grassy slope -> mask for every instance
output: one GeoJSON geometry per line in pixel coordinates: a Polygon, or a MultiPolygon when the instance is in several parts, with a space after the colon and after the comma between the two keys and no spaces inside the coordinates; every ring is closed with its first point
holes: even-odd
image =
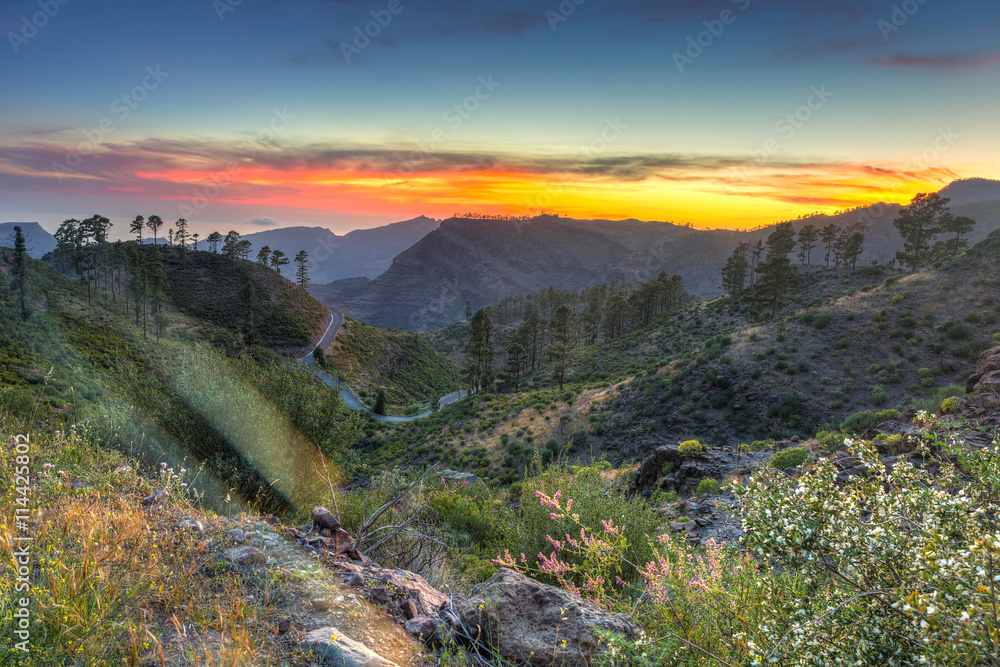
{"type": "MultiPolygon", "coordinates": [[[[164,304],[165,332],[159,343],[125,314],[122,298],[105,306],[102,292],[95,292],[92,305],[87,304],[86,290],[42,262],[29,262],[33,312],[28,322],[20,322],[4,278],[0,292],[0,369],[4,382],[0,396],[0,408],[16,418],[63,431],[72,422],[91,424],[105,445],[142,456],[147,463],[162,461],[205,471],[197,486],[215,502],[230,495],[228,489],[273,511],[290,509],[288,502],[296,492],[286,470],[311,470],[308,453],[318,445],[342,460],[341,450],[353,439],[358,417],[344,408],[333,392],[304,369],[264,347],[247,347],[233,330],[190,317],[164,304]],[[284,484],[273,483],[284,476],[284,484]]],[[[295,312],[275,309],[280,317],[295,322],[295,312]]],[[[9,253],[0,263],[0,271],[9,271],[9,253]]]]}
{"type": "Polygon", "coordinates": [[[372,405],[378,388],[385,389],[388,404],[401,414],[416,414],[428,408],[432,400],[458,390],[461,386],[461,370],[459,366],[438,352],[416,334],[408,331],[376,328],[346,317],[344,323],[329,353],[332,362],[351,379],[362,399],[372,405]]]}

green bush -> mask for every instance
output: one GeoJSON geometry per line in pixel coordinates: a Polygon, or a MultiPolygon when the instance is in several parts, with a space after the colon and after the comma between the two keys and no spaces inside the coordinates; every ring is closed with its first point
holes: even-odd
{"type": "Polygon", "coordinates": [[[971,338],[972,332],[971,328],[968,324],[962,323],[952,323],[946,330],[947,337],[953,340],[967,340],[971,338]]]}
{"type": "Polygon", "coordinates": [[[678,448],[679,453],[683,455],[703,452],[704,448],[703,445],[697,440],[688,440],[681,443],[678,448]]]}
{"type": "Polygon", "coordinates": [[[875,384],[871,390],[871,396],[873,404],[880,406],[885,404],[888,400],[888,394],[882,385],[875,384]]]}
{"type": "Polygon", "coordinates": [[[704,478],[699,483],[696,493],[714,495],[719,494],[721,486],[720,482],[712,478],[704,478]]]}
{"type": "Polygon", "coordinates": [[[949,397],[942,402],[940,406],[940,414],[956,414],[961,412],[963,408],[962,402],[957,397],[949,397]]]}
{"type": "Polygon", "coordinates": [[[795,447],[777,452],[773,455],[769,463],[771,467],[778,469],[795,468],[800,466],[809,458],[809,454],[805,447],[795,447]]]}
{"type": "Polygon", "coordinates": [[[842,422],[840,427],[844,432],[855,435],[860,434],[867,430],[876,427],[879,422],[874,413],[868,409],[851,415],[842,422]]]}

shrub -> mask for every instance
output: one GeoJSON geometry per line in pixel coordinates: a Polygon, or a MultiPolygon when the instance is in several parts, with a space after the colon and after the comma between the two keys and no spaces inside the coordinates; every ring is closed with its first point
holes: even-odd
{"type": "Polygon", "coordinates": [[[818,329],[822,329],[826,327],[830,322],[832,318],[831,313],[827,312],[823,312],[817,316],[814,322],[814,327],[818,329]]]}
{"type": "Polygon", "coordinates": [[[844,420],[841,424],[841,430],[849,434],[859,434],[878,425],[879,422],[873,412],[869,410],[865,410],[851,415],[844,420]]]}
{"type": "Polygon", "coordinates": [[[903,295],[894,295],[890,300],[893,304],[897,304],[902,302],[904,298],[903,295]]]}
{"type": "Polygon", "coordinates": [[[888,409],[880,411],[874,413],[874,417],[876,421],[876,425],[884,422],[898,419],[900,412],[896,409],[888,409]]]}
{"type": "Polygon", "coordinates": [[[678,448],[679,453],[683,455],[689,454],[700,453],[704,450],[703,445],[697,440],[689,440],[681,443],[678,448]]]}
{"type": "Polygon", "coordinates": [[[720,493],[721,483],[713,478],[704,478],[699,482],[696,493],[701,494],[705,494],[714,495],[720,493]]]}
{"type": "Polygon", "coordinates": [[[947,337],[953,340],[966,340],[971,338],[972,333],[971,328],[968,324],[962,323],[953,323],[947,327],[946,332],[947,337]]]}
{"type": "Polygon", "coordinates": [[[794,468],[798,467],[809,458],[809,454],[805,447],[796,447],[777,452],[773,455],[769,463],[771,467],[779,469],[794,468]]]}
{"type": "Polygon", "coordinates": [[[957,397],[949,397],[942,402],[940,406],[940,414],[956,414],[961,412],[963,408],[962,402],[957,397]]]}
{"type": "Polygon", "coordinates": [[[882,385],[876,384],[871,388],[871,397],[873,404],[880,406],[885,404],[888,400],[888,394],[882,385]]]}

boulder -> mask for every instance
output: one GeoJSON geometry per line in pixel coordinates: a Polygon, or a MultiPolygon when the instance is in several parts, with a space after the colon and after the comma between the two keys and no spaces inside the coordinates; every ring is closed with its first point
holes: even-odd
{"type": "Polygon", "coordinates": [[[182,530],[187,530],[192,532],[203,533],[205,529],[203,525],[199,520],[192,518],[185,518],[175,523],[175,529],[182,530]]]}
{"type": "Polygon", "coordinates": [[[250,565],[266,564],[269,558],[261,551],[255,547],[251,546],[238,546],[226,550],[223,554],[223,558],[232,564],[245,566],[250,565]]]}
{"type": "Polygon", "coordinates": [[[167,488],[161,488],[149,496],[148,496],[141,501],[142,507],[150,507],[163,505],[166,501],[169,495],[167,488]]]}
{"type": "Polygon", "coordinates": [[[974,390],[986,394],[1000,394],[1000,370],[996,370],[984,374],[974,387],[974,390]]]}
{"type": "Polygon", "coordinates": [[[313,524],[317,529],[334,531],[340,528],[341,524],[327,508],[317,506],[312,510],[311,517],[313,524]]]}
{"type": "Polygon", "coordinates": [[[311,600],[311,605],[314,611],[321,612],[329,610],[331,606],[330,602],[324,598],[316,598],[311,600]]]}
{"type": "Polygon", "coordinates": [[[966,393],[971,393],[975,391],[984,391],[976,388],[979,383],[988,373],[1000,371],[1000,346],[997,346],[983,352],[980,356],[974,373],[968,378],[966,388],[966,393]]]}
{"type": "Polygon", "coordinates": [[[386,660],[362,644],[347,637],[338,628],[330,626],[317,629],[306,634],[302,643],[305,648],[312,649],[320,657],[322,665],[341,667],[399,667],[396,663],[386,660]]]}
{"type": "Polygon", "coordinates": [[[416,616],[405,622],[404,626],[407,632],[421,639],[426,642],[432,640],[437,634],[438,628],[441,622],[439,620],[426,616],[416,616]]]}
{"type": "Polygon", "coordinates": [[[236,528],[226,531],[225,536],[226,540],[235,544],[245,544],[247,540],[244,531],[238,528],[236,528]]]}
{"type": "Polygon", "coordinates": [[[606,612],[595,605],[559,588],[543,584],[508,568],[501,568],[491,579],[474,587],[468,599],[457,601],[455,609],[465,633],[470,634],[469,638],[489,646],[501,656],[517,664],[528,664],[534,667],[546,667],[554,664],[569,667],[592,665],[604,650],[593,632],[597,627],[635,640],[642,634],[639,628],[628,616],[606,612]]]}

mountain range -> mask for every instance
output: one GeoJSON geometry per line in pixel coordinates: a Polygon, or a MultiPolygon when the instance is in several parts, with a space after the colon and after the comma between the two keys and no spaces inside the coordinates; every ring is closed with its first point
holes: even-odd
{"type": "MultiPolygon", "coordinates": [[[[358,278],[311,286],[311,293],[325,303],[373,325],[418,330],[445,326],[463,318],[466,301],[475,309],[512,295],[532,293],[551,287],[574,290],[612,280],[641,283],[664,271],[682,276],[686,291],[706,299],[721,295],[720,271],[738,242],[764,240],[771,232],[770,226],[749,232],[726,230],[700,230],[662,222],[578,220],[542,215],[527,221],[451,218],[394,258],[389,269],[373,280],[358,278]]],[[[887,264],[902,247],[902,240],[892,223],[900,208],[898,204],[877,204],[831,215],[819,214],[792,221],[797,231],[809,223],[819,228],[833,223],[841,228],[863,219],[869,225],[862,262],[887,264]]],[[[969,179],[952,183],[939,193],[953,200],[952,213],[976,218],[978,224],[968,240],[973,244],[1000,227],[1000,181],[969,179]]],[[[823,262],[815,250],[812,262],[823,262]]]]}

